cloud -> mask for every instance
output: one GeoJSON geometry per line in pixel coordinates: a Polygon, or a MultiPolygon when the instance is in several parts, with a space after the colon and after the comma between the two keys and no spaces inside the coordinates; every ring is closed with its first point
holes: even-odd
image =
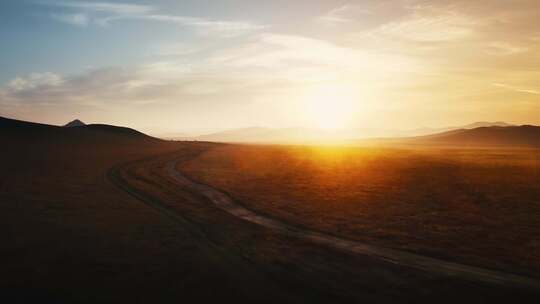
{"type": "Polygon", "coordinates": [[[60,85],[63,81],[62,77],[53,73],[47,72],[45,73],[32,73],[26,77],[17,77],[9,82],[7,85],[8,89],[14,92],[24,91],[25,90],[34,89],[46,86],[55,86],[60,85]]]}
{"type": "Polygon", "coordinates": [[[428,78],[434,75],[474,75],[478,79],[499,73],[503,74],[521,70],[525,71],[534,69],[540,61],[540,44],[533,39],[538,36],[538,22],[540,15],[537,1],[524,0],[516,2],[482,0],[476,1],[455,0],[449,1],[435,1],[419,0],[371,1],[367,0],[362,2],[362,6],[373,13],[359,18],[348,18],[351,22],[335,23],[339,26],[325,30],[336,37],[334,41],[352,48],[361,49],[382,54],[397,54],[423,65],[428,73],[428,78]]]}
{"type": "Polygon", "coordinates": [[[527,52],[529,49],[526,47],[515,45],[507,42],[497,41],[498,42],[493,42],[489,43],[486,49],[486,53],[490,54],[491,55],[498,55],[502,56],[511,55],[527,52]]]}
{"type": "Polygon", "coordinates": [[[540,90],[524,88],[517,87],[510,85],[509,85],[502,83],[493,83],[492,85],[513,91],[521,93],[525,93],[529,94],[540,95],[540,90]]]}
{"type": "Polygon", "coordinates": [[[3,104],[20,105],[28,104],[33,105],[61,104],[72,103],[80,104],[92,97],[97,99],[107,94],[112,89],[118,89],[119,85],[123,83],[129,79],[129,75],[124,71],[117,69],[101,69],[73,76],[61,76],[50,72],[40,73],[32,73],[23,77],[17,77],[0,89],[0,100],[3,104]]]}
{"type": "Polygon", "coordinates": [[[263,29],[267,27],[249,22],[214,20],[204,18],[164,14],[160,14],[158,7],[147,5],[123,3],[95,2],[56,1],[54,2],[38,2],[41,4],[71,10],[75,12],[70,14],[60,13],[52,14],[51,18],[58,21],[77,26],[85,26],[93,24],[105,27],[111,25],[111,23],[123,20],[141,20],[170,23],[193,28],[204,34],[212,34],[230,37],[239,35],[263,29]]]}
{"type": "Polygon", "coordinates": [[[66,23],[72,25],[84,27],[88,26],[89,22],[90,22],[89,18],[86,14],[78,13],[76,14],[52,14],[51,17],[52,18],[61,22],[66,23]]]}
{"type": "Polygon", "coordinates": [[[162,103],[191,102],[211,96],[216,100],[222,100],[224,96],[238,96],[238,102],[246,102],[255,98],[263,98],[278,88],[282,90],[296,90],[322,82],[350,82],[352,78],[359,82],[367,79],[383,81],[416,68],[413,63],[398,56],[381,55],[339,46],[324,40],[291,35],[267,34],[259,34],[245,42],[222,49],[213,50],[205,57],[185,62],[182,57],[142,64],[131,68],[112,67],[88,70],[79,74],[62,76],[51,73],[34,73],[24,77],[17,77],[0,89],[0,98],[2,103],[21,104],[77,104],[101,107],[108,105],[162,103]]]}
{"type": "Polygon", "coordinates": [[[291,80],[299,82],[309,79],[336,77],[340,74],[344,76],[348,73],[369,73],[370,77],[377,75],[386,75],[391,71],[406,71],[414,68],[414,63],[400,56],[370,52],[363,50],[339,46],[329,41],[294,35],[286,35],[266,33],[257,36],[247,43],[234,48],[222,51],[215,55],[210,59],[213,63],[241,69],[248,69],[261,68],[274,71],[275,75],[288,75],[291,80]]]}
{"type": "Polygon", "coordinates": [[[457,12],[422,8],[416,8],[412,14],[400,21],[390,22],[383,25],[371,33],[371,35],[378,36],[386,36],[390,38],[397,38],[411,41],[426,42],[431,42],[452,41],[462,39],[472,35],[479,21],[457,12]]]}
{"type": "Polygon", "coordinates": [[[196,28],[200,31],[206,34],[222,34],[225,36],[235,36],[259,30],[266,28],[266,26],[258,25],[248,22],[228,21],[210,20],[202,18],[169,15],[151,14],[153,15],[136,16],[133,18],[138,19],[165,22],[196,28]]]}
{"type": "Polygon", "coordinates": [[[161,43],[156,45],[152,47],[152,51],[151,55],[164,56],[186,56],[196,54],[202,52],[210,47],[214,44],[212,42],[208,42],[208,40],[199,40],[194,42],[189,43],[185,42],[177,42],[161,43]]]}
{"type": "Polygon", "coordinates": [[[196,100],[198,96],[218,91],[225,92],[231,87],[246,84],[236,80],[224,71],[210,72],[204,64],[194,70],[188,65],[176,62],[155,62],[130,68],[120,67],[112,67],[93,69],[77,74],[62,76],[52,73],[33,73],[23,77],[17,77],[0,88],[0,104],[13,106],[22,105],[42,106],[63,104],[68,105],[90,106],[104,109],[124,105],[136,105],[152,103],[189,102],[196,100]]]}
{"type": "Polygon", "coordinates": [[[318,20],[324,23],[328,24],[333,25],[352,22],[358,15],[371,15],[372,12],[360,6],[354,5],[346,4],[335,8],[329,11],[324,15],[319,17],[318,20]]]}
{"type": "Polygon", "coordinates": [[[148,13],[157,9],[153,6],[137,4],[121,3],[97,2],[91,2],[59,1],[54,1],[52,2],[41,2],[40,4],[55,6],[66,8],[77,9],[87,11],[115,14],[118,15],[140,15],[148,13]]]}

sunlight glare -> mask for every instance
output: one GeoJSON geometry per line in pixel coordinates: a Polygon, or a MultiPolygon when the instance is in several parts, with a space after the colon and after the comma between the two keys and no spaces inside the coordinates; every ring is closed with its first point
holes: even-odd
{"type": "Polygon", "coordinates": [[[315,88],[308,93],[306,97],[306,111],[309,119],[316,127],[324,129],[340,129],[349,126],[352,120],[355,110],[355,95],[351,87],[343,86],[334,85],[330,86],[324,86],[315,88]]]}

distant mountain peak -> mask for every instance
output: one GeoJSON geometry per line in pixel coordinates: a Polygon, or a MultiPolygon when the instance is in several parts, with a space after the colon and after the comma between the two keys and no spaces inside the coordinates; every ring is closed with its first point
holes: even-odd
{"type": "Polygon", "coordinates": [[[80,120],[78,119],[76,119],[70,122],[63,126],[66,127],[76,127],[85,126],[86,124],[80,120]]]}

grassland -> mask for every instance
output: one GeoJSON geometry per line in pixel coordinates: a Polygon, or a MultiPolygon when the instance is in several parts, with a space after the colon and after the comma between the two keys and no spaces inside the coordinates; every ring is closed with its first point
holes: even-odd
{"type": "MultiPolygon", "coordinates": [[[[228,302],[287,303],[355,303],[359,302],[398,303],[409,301],[430,303],[442,297],[448,304],[465,297],[479,302],[497,299],[516,298],[515,291],[448,278],[437,278],[421,272],[392,265],[372,258],[348,255],[295,238],[284,236],[232,217],[196,195],[185,191],[170,181],[163,173],[163,164],[173,158],[188,159],[214,146],[195,143],[170,143],[106,145],[66,142],[52,145],[34,141],[31,145],[12,145],[1,153],[0,190],[1,249],[2,255],[0,289],[4,298],[11,303],[176,303],[184,301],[202,303],[228,302]],[[116,168],[124,186],[119,188],[108,179],[110,168],[116,168]],[[164,207],[169,212],[161,212],[147,202],[164,207]],[[130,196],[126,189],[138,193],[140,197],[130,196]],[[38,143],[40,150],[32,149],[38,143]]],[[[519,291],[518,298],[525,300],[530,298],[530,293],[519,291]]]]}
{"type": "MultiPolygon", "coordinates": [[[[315,152],[307,148],[259,148],[191,142],[165,142],[143,136],[130,130],[105,127],[66,130],[49,126],[18,123],[0,130],[0,207],[1,237],[0,290],[3,300],[12,303],[166,303],[190,302],[205,303],[225,302],[290,303],[404,303],[453,303],[465,300],[477,303],[519,301],[523,303],[533,300],[539,291],[509,286],[495,285],[427,272],[387,262],[374,257],[350,254],[249,223],[228,214],[200,195],[176,184],[164,170],[164,165],[177,160],[187,168],[193,166],[192,173],[234,180],[233,173],[251,175],[254,168],[266,168],[266,179],[278,168],[284,174],[287,165],[299,167],[291,156],[312,158],[320,166],[324,159],[326,168],[336,168],[339,159],[333,150],[315,152]],[[237,163],[247,155],[254,164],[247,162],[237,163]],[[201,160],[212,160],[201,167],[201,160]],[[223,164],[212,163],[222,157],[223,164]]],[[[260,184],[254,178],[245,180],[251,191],[259,191],[260,184]]],[[[283,212],[284,218],[290,209],[270,208],[263,212],[283,212]]],[[[378,155],[364,150],[365,160],[378,155]]],[[[289,217],[296,224],[302,224],[304,219],[289,217]]],[[[353,152],[341,152],[344,160],[353,152]]],[[[312,193],[306,183],[306,195],[312,193]]],[[[284,182],[275,180],[274,187],[284,182]]],[[[253,208],[260,205],[253,199],[253,208]]],[[[284,185],[286,191],[295,187],[284,185]]]]}
{"type": "Polygon", "coordinates": [[[397,248],[480,266],[534,275],[540,270],[540,181],[540,150],[530,150],[387,149],[361,148],[260,146],[246,146],[230,145],[210,150],[192,161],[181,165],[179,169],[190,177],[225,191],[249,208],[301,226],[383,246],[397,248]]]}

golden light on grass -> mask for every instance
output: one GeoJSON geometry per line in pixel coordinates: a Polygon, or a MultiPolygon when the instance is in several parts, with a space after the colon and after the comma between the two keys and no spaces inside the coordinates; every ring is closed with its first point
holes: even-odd
{"type": "Polygon", "coordinates": [[[538,180],[539,154],[537,150],[480,150],[401,149],[324,146],[240,146],[228,145],[208,151],[196,159],[183,164],[181,170],[195,179],[224,190],[241,199],[250,208],[289,222],[353,239],[358,238],[383,246],[422,251],[427,249],[442,254],[452,251],[457,260],[482,265],[496,264],[506,269],[539,269],[540,258],[534,254],[538,248],[532,241],[538,239],[539,227],[534,225],[540,206],[535,203],[540,183],[530,183],[538,180]],[[488,234],[498,235],[496,239],[484,238],[488,234]],[[502,242],[513,246],[501,247],[502,242]]]}

